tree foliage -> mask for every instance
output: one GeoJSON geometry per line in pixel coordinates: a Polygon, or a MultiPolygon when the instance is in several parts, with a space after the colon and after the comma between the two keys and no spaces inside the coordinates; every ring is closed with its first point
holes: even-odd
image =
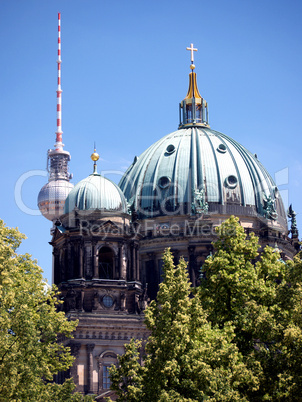
{"type": "Polygon", "coordinates": [[[293,261],[283,262],[278,251],[268,246],[261,250],[256,236],[252,232],[248,238],[236,217],[231,217],[218,228],[218,239],[214,245],[215,249],[215,254],[207,259],[203,267],[203,275],[204,279],[198,292],[204,308],[208,312],[210,322],[220,328],[231,325],[235,328],[235,336],[234,341],[243,357],[245,363],[257,377],[259,382],[259,387],[247,393],[249,400],[258,401],[270,400],[279,401],[300,401],[302,393],[302,302],[301,281],[302,270],[301,255],[297,255],[293,261]]]}
{"type": "Polygon", "coordinates": [[[132,341],[126,348],[126,354],[119,359],[119,366],[111,368],[112,386],[118,396],[118,401],[245,401],[301,401],[302,390],[302,253],[298,254],[293,261],[282,261],[278,250],[270,247],[261,248],[254,233],[247,235],[236,217],[231,217],[217,229],[218,240],[214,243],[215,253],[207,258],[202,268],[200,288],[194,290],[190,288],[185,263],[182,259],[175,269],[169,249],[164,256],[164,280],[160,287],[157,300],[152,302],[146,312],[146,325],[151,334],[145,345],[145,354],[142,358],[139,351],[140,342],[132,341]]]}
{"type": "Polygon", "coordinates": [[[68,321],[63,312],[57,312],[58,294],[56,288],[51,288],[43,282],[42,271],[28,254],[19,255],[15,252],[24,237],[17,229],[9,228],[0,220],[0,401],[79,401],[84,400],[80,394],[73,394],[74,385],[70,379],[62,385],[52,383],[53,375],[60,371],[65,371],[71,366],[73,359],[68,348],[58,341],[59,337],[70,337],[78,323],[68,321]]]}
{"type": "Polygon", "coordinates": [[[160,286],[156,301],[152,301],[146,312],[145,323],[151,334],[144,346],[145,352],[141,358],[139,351],[140,341],[133,342],[126,346],[126,355],[119,357],[119,365],[111,368],[112,389],[116,391],[119,401],[153,401],[228,401],[245,401],[245,389],[253,389],[257,387],[257,380],[243,362],[242,357],[233,341],[235,335],[231,325],[226,325],[221,329],[208,322],[206,313],[202,307],[199,293],[193,298],[185,262],[182,258],[177,267],[174,266],[172,254],[168,248],[164,255],[164,279],[160,286]]]}

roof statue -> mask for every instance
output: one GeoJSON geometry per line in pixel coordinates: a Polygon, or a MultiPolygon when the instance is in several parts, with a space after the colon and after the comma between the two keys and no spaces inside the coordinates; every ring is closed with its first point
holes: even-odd
{"type": "Polygon", "coordinates": [[[203,189],[197,190],[199,189],[195,189],[193,195],[192,210],[192,214],[207,214],[208,212],[208,208],[209,208],[208,204],[205,199],[205,190],[203,189]]]}
{"type": "Polygon", "coordinates": [[[292,233],[292,237],[298,237],[298,231],[296,217],[296,212],[293,210],[292,205],[291,203],[288,209],[287,214],[287,215],[291,220],[291,227],[290,232],[292,233]]]}
{"type": "Polygon", "coordinates": [[[263,202],[264,206],[263,206],[265,218],[275,220],[277,219],[278,215],[276,211],[275,202],[276,200],[271,198],[273,196],[264,194],[263,197],[263,202]]]}

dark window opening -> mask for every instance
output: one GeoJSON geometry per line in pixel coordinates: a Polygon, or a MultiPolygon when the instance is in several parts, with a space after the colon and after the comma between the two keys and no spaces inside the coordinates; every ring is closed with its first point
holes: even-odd
{"type": "Polygon", "coordinates": [[[99,252],[99,278],[104,279],[113,279],[113,270],[114,264],[113,266],[114,260],[114,252],[108,247],[103,247],[99,252]]]}
{"type": "Polygon", "coordinates": [[[187,123],[191,123],[193,121],[192,110],[192,105],[188,104],[190,105],[186,105],[186,111],[187,123]]]}
{"type": "Polygon", "coordinates": [[[196,121],[197,123],[201,123],[202,121],[202,108],[201,104],[197,104],[199,105],[196,105],[196,121]]]}

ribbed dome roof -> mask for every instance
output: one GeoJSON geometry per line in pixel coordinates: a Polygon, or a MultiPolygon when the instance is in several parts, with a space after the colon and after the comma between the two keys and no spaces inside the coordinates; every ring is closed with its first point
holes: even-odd
{"type": "Polygon", "coordinates": [[[286,217],[282,201],[278,196],[278,189],[269,174],[255,156],[237,142],[225,135],[206,127],[190,127],[180,129],[164,137],[151,146],[136,159],[128,169],[119,184],[127,200],[131,202],[141,217],[168,215],[181,212],[180,205],[185,206],[185,213],[189,213],[197,193],[201,196],[208,205],[209,212],[226,213],[233,213],[239,215],[250,215],[259,214],[270,219],[271,217],[286,227],[286,217]]]}
{"type": "Polygon", "coordinates": [[[126,213],[127,211],[127,203],[123,194],[116,184],[97,173],[94,173],[89,176],[78,183],[75,186],[66,199],[64,213],[70,213],[75,208],[85,211],[90,210],[118,211],[126,213]]]}

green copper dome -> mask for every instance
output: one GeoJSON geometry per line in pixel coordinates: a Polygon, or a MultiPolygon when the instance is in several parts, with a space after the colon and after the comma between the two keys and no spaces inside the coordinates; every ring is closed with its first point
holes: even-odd
{"type": "Polygon", "coordinates": [[[277,187],[264,167],[254,155],[237,142],[225,135],[206,127],[191,126],[186,128],[182,128],[164,137],[152,145],[133,162],[124,175],[119,184],[125,196],[141,218],[165,215],[196,213],[196,209],[204,213],[247,215],[260,215],[265,218],[273,220],[285,228],[287,224],[285,212],[277,187]]]}
{"type": "Polygon", "coordinates": [[[283,204],[278,189],[267,171],[255,156],[232,138],[211,129],[208,122],[208,104],[200,94],[197,85],[193,53],[194,47],[186,48],[191,51],[191,72],[189,76],[189,87],[187,95],[179,105],[179,111],[180,121],[178,130],[164,137],[151,146],[139,157],[135,159],[122,178],[119,185],[132,208],[139,218],[153,218],[159,216],[167,216],[187,214],[200,216],[210,214],[222,215],[255,216],[271,221],[275,227],[282,231],[287,231],[287,220],[283,204]]]}
{"type": "Polygon", "coordinates": [[[75,186],[69,194],[66,200],[65,205],[64,214],[69,213],[76,208],[83,211],[92,210],[117,211],[127,213],[127,204],[124,196],[118,186],[108,179],[95,172],[75,185],[75,186]]]}

